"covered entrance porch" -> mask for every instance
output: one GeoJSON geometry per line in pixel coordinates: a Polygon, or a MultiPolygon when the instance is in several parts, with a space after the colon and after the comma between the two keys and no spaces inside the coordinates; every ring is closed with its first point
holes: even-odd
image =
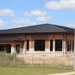
{"type": "Polygon", "coordinates": [[[23,41],[24,40],[12,37],[3,37],[1,38],[0,39],[0,52],[9,53],[11,54],[15,52],[18,54],[21,53],[22,49],[21,51],[22,47],[23,41]]]}

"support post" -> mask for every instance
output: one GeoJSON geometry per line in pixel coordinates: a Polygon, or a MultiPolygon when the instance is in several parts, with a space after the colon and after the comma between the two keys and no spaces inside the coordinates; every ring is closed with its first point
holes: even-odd
{"type": "Polygon", "coordinates": [[[55,52],[55,39],[53,39],[53,52],[55,52]]]}
{"type": "Polygon", "coordinates": [[[27,53],[26,52],[26,42],[24,40],[23,50],[23,54],[27,53]]]}
{"type": "Polygon", "coordinates": [[[16,52],[15,48],[15,44],[11,44],[11,54],[15,53],[16,52]]]}

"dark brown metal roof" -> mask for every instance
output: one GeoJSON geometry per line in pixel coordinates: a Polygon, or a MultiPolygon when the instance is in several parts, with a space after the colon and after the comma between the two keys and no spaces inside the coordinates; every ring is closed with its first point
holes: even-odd
{"type": "Polygon", "coordinates": [[[52,24],[39,24],[41,25],[37,25],[25,27],[15,28],[6,30],[2,30],[0,31],[0,35],[11,34],[27,34],[36,33],[34,34],[39,33],[68,33],[73,34],[74,33],[74,29],[72,28],[67,27],[63,26],[56,25],[52,24]]]}

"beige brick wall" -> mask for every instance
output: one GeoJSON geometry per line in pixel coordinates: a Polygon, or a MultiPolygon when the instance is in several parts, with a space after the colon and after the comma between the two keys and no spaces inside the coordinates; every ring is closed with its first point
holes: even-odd
{"type": "MultiPolygon", "coordinates": [[[[19,38],[25,40],[29,40],[29,51],[27,52],[34,52],[34,40],[45,40],[45,48],[46,48],[44,52],[48,52],[49,54],[50,50],[50,40],[53,40],[53,49],[55,49],[55,40],[57,39],[61,39],[62,41],[62,50],[65,51],[66,49],[66,40],[69,39],[73,40],[74,38],[74,36],[69,34],[70,35],[65,36],[67,35],[63,34],[65,35],[61,34],[32,34],[28,35],[16,36],[13,37],[19,38]]],[[[22,53],[24,48],[26,51],[26,42],[22,43],[18,42],[9,42],[11,43],[6,42],[8,43],[0,43],[1,44],[9,44],[13,45],[11,44],[17,45],[15,44],[20,44],[21,50],[22,53]]],[[[7,35],[7,37],[8,37],[8,36],[7,35]]]]}

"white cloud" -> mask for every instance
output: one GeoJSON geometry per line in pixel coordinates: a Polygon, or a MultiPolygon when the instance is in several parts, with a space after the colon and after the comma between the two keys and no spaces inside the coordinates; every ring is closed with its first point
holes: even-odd
{"type": "Polygon", "coordinates": [[[43,17],[39,17],[38,16],[37,21],[48,21],[52,20],[52,17],[50,16],[41,16],[43,17]]]}
{"type": "Polygon", "coordinates": [[[25,12],[24,15],[27,16],[36,16],[38,18],[35,20],[40,21],[49,21],[53,18],[51,16],[47,16],[47,13],[43,11],[39,10],[33,10],[35,11],[31,11],[29,14],[29,12],[25,12]]]}
{"type": "Polygon", "coordinates": [[[27,16],[45,16],[47,13],[43,11],[39,10],[33,10],[35,11],[31,11],[29,14],[29,12],[25,12],[24,15],[27,16]]]}
{"type": "Polygon", "coordinates": [[[0,16],[7,16],[5,17],[11,16],[11,17],[15,16],[15,14],[13,10],[9,9],[1,9],[0,12],[0,16]]]}
{"type": "Polygon", "coordinates": [[[0,26],[5,26],[6,24],[7,23],[2,20],[0,20],[0,26]]]}
{"type": "Polygon", "coordinates": [[[64,24],[64,26],[75,28],[75,23],[71,23],[69,24],[64,24]]]}
{"type": "Polygon", "coordinates": [[[75,0],[62,0],[58,1],[52,1],[46,2],[45,7],[49,9],[56,10],[75,10],[75,0]]]}
{"type": "Polygon", "coordinates": [[[33,25],[36,23],[34,22],[33,22],[27,19],[14,19],[12,20],[14,23],[21,24],[33,25]]]}

